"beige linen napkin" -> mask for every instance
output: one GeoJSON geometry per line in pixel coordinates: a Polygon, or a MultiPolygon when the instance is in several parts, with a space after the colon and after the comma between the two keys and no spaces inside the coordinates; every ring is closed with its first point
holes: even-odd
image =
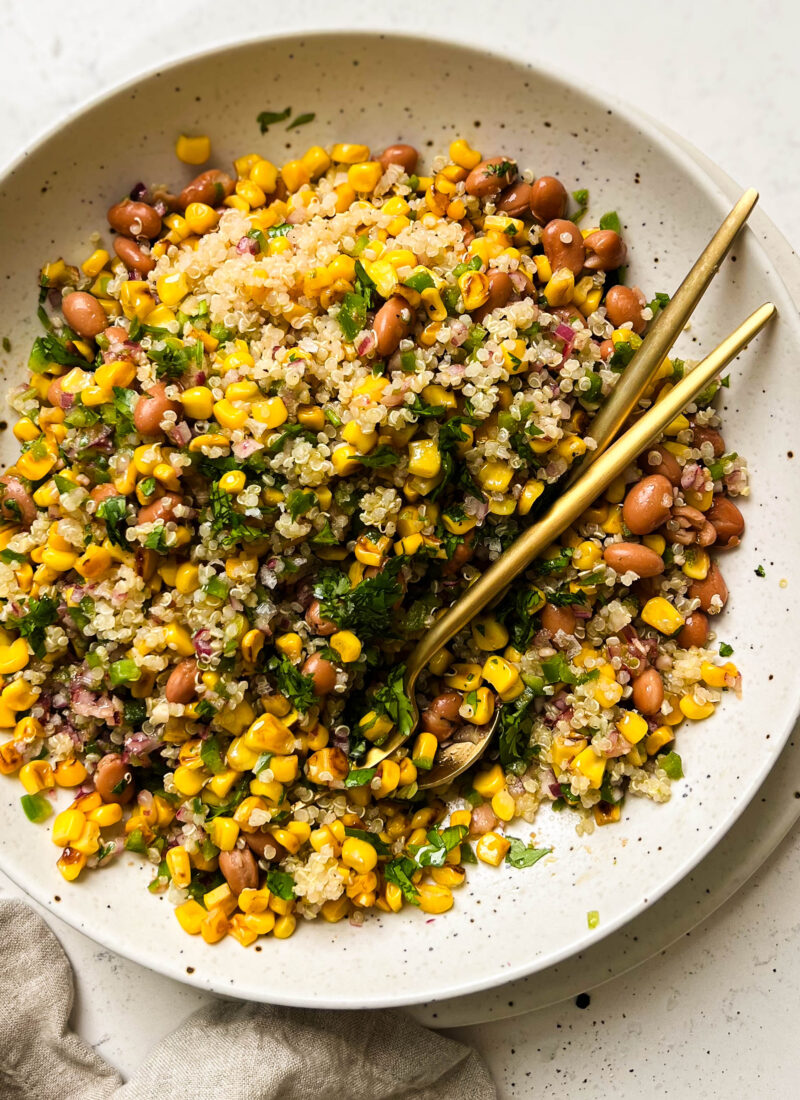
{"type": "Polygon", "coordinates": [[[74,993],[71,967],[58,941],[43,920],[23,902],[0,901],[0,1096],[5,1100],[323,1100],[495,1100],[496,1093],[484,1063],[476,1052],[425,1028],[397,1011],[336,1012],[259,1006],[221,1000],[195,1013],[165,1040],[127,1083],[67,1026],[74,993]]]}

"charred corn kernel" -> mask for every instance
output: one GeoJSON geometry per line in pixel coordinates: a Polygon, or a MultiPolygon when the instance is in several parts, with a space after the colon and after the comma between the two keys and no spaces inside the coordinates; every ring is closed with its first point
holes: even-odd
{"type": "Polygon", "coordinates": [[[258,938],[259,934],[256,930],[248,925],[248,919],[244,914],[236,913],[230,918],[228,929],[228,935],[235,939],[244,947],[248,947],[255,943],[258,938]]]}
{"type": "Polygon", "coordinates": [[[86,816],[81,812],[74,809],[68,809],[57,815],[55,819],[52,830],[52,837],[53,843],[63,848],[67,847],[80,837],[86,824],[86,816]]]}
{"type": "Polygon", "coordinates": [[[64,850],[61,856],[57,861],[58,868],[65,880],[70,881],[76,880],[86,865],[87,859],[87,855],[68,845],[64,850]]]}
{"type": "Polygon", "coordinates": [[[479,687],[482,675],[482,669],[480,665],[468,663],[458,663],[452,666],[452,671],[443,678],[448,686],[460,691],[467,692],[475,690],[479,687]]]}
{"type": "Polygon", "coordinates": [[[684,716],[692,720],[697,721],[710,717],[714,712],[716,708],[714,703],[709,701],[703,702],[698,702],[693,694],[685,694],[679,701],[679,706],[680,710],[684,716]]]}
{"type": "Polygon", "coordinates": [[[204,770],[181,765],[174,771],[174,784],[177,791],[184,796],[193,797],[199,794],[209,776],[204,770]]]}
{"type": "Polygon", "coordinates": [[[421,550],[424,544],[424,539],[422,535],[418,533],[396,541],[393,546],[396,554],[401,555],[412,556],[421,550]]]}
{"type": "Polygon", "coordinates": [[[435,883],[420,883],[417,887],[419,908],[424,912],[430,914],[442,914],[452,908],[454,899],[449,887],[435,883]]]}
{"type": "Polygon", "coordinates": [[[98,580],[111,567],[112,561],[111,554],[104,547],[96,545],[89,545],[83,555],[74,562],[74,567],[79,574],[88,580],[98,580]]]}
{"type": "Polygon", "coordinates": [[[377,161],[367,161],[353,164],[349,167],[347,175],[348,183],[358,193],[370,193],[375,189],[383,174],[382,165],[377,161]]]}
{"type": "Polygon", "coordinates": [[[298,159],[294,159],[285,163],[281,169],[281,176],[288,191],[294,193],[298,191],[309,183],[311,178],[308,168],[298,159]]]}
{"type": "Polygon", "coordinates": [[[659,727],[648,736],[645,742],[645,748],[648,755],[651,756],[655,755],[663,748],[674,740],[674,730],[668,725],[664,725],[659,727]]]}
{"type": "Polygon", "coordinates": [[[457,279],[466,312],[471,312],[483,305],[488,300],[490,283],[487,275],[482,272],[466,271],[457,279]]]}
{"type": "Polygon", "coordinates": [[[516,687],[520,680],[519,672],[501,656],[493,655],[486,660],[482,672],[483,679],[489,683],[500,693],[505,693],[516,687]]]}
{"type": "Polygon", "coordinates": [[[259,752],[271,752],[281,754],[290,753],[294,747],[295,739],[291,730],[286,724],[273,714],[265,713],[256,718],[249,727],[244,736],[244,744],[250,749],[259,752]]]}
{"type": "Polygon", "coordinates": [[[431,876],[437,885],[450,888],[456,888],[461,886],[465,881],[466,875],[464,869],[458,866],[444,866],[440,867],[431,868],[431,876]]]}
{"type": "MultiPolygon", "coordinates": [[[[19,770],[23,763],[23,758],[15,741],[11,739],[0,746],[0,774],[6,775],[10,775],[19,770]]],[[[9,722],[7,728],[13,723],[13,717],[11,722],[9,722]]]]}
{"type": "Polygon", "coordinates": [[[17,679],[6,686],[0,693],[0,703],[14,712],[28,709],[35,703],[40,693],[40,689],[33,687],[23,679],[17,679]]]}
{"type": "Polygon", "coordinates": [[[122,820],[123,812],[121,805],[114,802],[98,807],[87,814],[88,819],[96,824],[101,828],[106,828],[118,823],[122,820]]]}
{"type": "Polygon", "coordinates": [[[339,476],[347,476],[357,471],[360,467],[357,449],[349,444],[342,444],[334,449],[331,458],[335,473],[339,476]]]}
{"type": "Polygon", "coordinates": [[[515,815],[516,811],[515,803],[511,794],[504,788],[496,793],[491,800],[492,810],[499,819],[505,822],[511,821],[515,815]]]}
{"type": "Polygon", "coordinates": [[[621,816],[621,805],[618,803],[612,805],[602,804],[598,804],[593,807],[593,814],[595,822],[598,826],[603,826],[618,822],[621,816]]]}
{"type": "Polygon", "coordinates": [[[507,462],[497,461],[488,461],[483,464],[478,471],[477,478],[483,488],[492,493],[504,493],[510,485],[513,475],[513,469],[507,462]]]}
{"type": "Polygon", "coordinates": [[[163,304],[169,307],[176,306],[185,298],[189,291],[187,279],[183,272],[177,272],[158,277],[156,284],[156,289],[163,304]]]}
{"type": "Polygon", "coordinates": [[[190,137],[186,134],[181,134],[175,144],[175,156],[185,164],[204,164],[211,155],[211,138],[202,133],[196,137],[190,137]]]}
{"type": "Polygon", "coordinates": [[[529,479],[524,485],[520,494],[517,504],[517,510],[520,515],[527,515],[544,490],[544,482],[533,479],[529,479]]]}
{"type": "Polygon", "coordinates": [[[698,580],[702,580],[707,577],[710,567],[710,559],[708,553],[703,549],[692,547],[687,547],[685,551],[685,561],[682,567],[682,572],[691,579],[698,580]]]}
{"type": "Polygon", "coordinates": [[[472,636],[475,646],[484,651],[494,651],[502,649],[509,643],[509,633],[505,626],[492,616],[480,615],[473,620],[471,627],[472,636]]]}
{"type": "Polygon", "coordinates": [[[191,881],[191,866],[188,854],[185,848],[179,845],[170,849],[165,857],[172,881],[176,887],[183,888],[187,887],[191,881]]]}
{"type": "Polygon", "coordinates": [[[363,431],[357,421],[353,420],[347,423],[342,430],[342,435],[345,441],[353,446],[361,454],[367,454],[373,449],[377,441],[378,436],[376,431],[363,431]]]}
{"type": "Polygon", "coordinates": [[[510,848],[510,842],[507,838],[496,832],[490,831],[482,835],[476,846],[476,856],[483,862],[498,867],[505,857],[510,848]]]}
{"type": "Polygon", "coordinates": [[[334,163],[352,165],[369,160],[369,150],[368,146],[362,144],[348,143],[338,143],[333,146],[330,156],[334,163]]]}
{"type": "Polygon", "coordinates": [[[232,431],[242,428],[248,419],[249,414],[247,410],[238,408],[225,398],[214,403],[213,409],[215,418],[221,426],[232,431]]]}
{"type": "Polygon", "coordinates": [[[54,769],[54,775],[56,784],[61,787],[68,788],[77,787],[86,779],[87,773],[86,769],[82,762],[74,758],[71,758],[66,760],[59,762],[54,769]]]}
{"type": "Polygon", "coordinates": [[[217,816],[207,824],[207,829],[212,842],[222,851],[232,851],[236,845],[239,833],[239,826],[233,818],[217,816]]]}
{"type": "Polygon", "coordinates": [[[449,155],[454,164],[470,172],[475,167],[482,161],[482,154],[476,150],[472,149],[464,139],[457,139],[449,145],[449,155]]]}
{"type": "Polygon", "coordinates": [[[590,745],[577,754],[570,763],[570,770],[577,771],[589,779],[590,787],[598,790],[602,784],[606,763],[605,758],[598,756],[594,749],[590,745]]]}
{"type": "Polygon", "coordinates": [[[186,225],[191,233],[201,235],[215,228],[219,220],[219,214],[210,206],[201,202],[195,202],[188,205],[184,214],[186,225]]]}
{"type": "Polygon", "coordinates": [[[350,631],[340,631],[331,635],[329,639],[329,645],[339,656],[344,663],[351,663],[356,661],[360,658],[362,650],[362,643],[355,634],[350,631]]]}
{"type": "Polygon", "coordinates": [[[564,770],[568,763],[586,747],[587,741],[582,738],[572,738],[559,734],[554,737],[551,744],[550,753],[551,762],[560,770],[564,770]]]}
{"type": "MultiPolygon", "coordinates": [[[[443,303],[439,290],[434,287],[428,287],[421,292],[421,298],[427,315],[432,321],[441,322],[447,318],[447,310],[443,303]]],[[[454,401],[454,395],[449,394],[450,399],[454,401]]]]}
{"type": "MultiPolygon", "coordinates": [[[[34,740],[38,740],[44,736],[44,730],[38,719],[32,716],[27,716],[17,721],[14,727],[14,735],[16,740],[21,742],[28,743],[34,740]]],[[[36,761],[37,765],[42,761],[36,761]]]]}
{"type": "Polygon", "coordinates": [[[408,446],[409,460],[408,470],[411,475],[423,478],[435,478],[441,471],[441,454],[435,441],[429,439],[412,441],[408,446]]]}
{"type": "Polygon", "coordinates": [[[648,725],[646,719],[634,711],[626,711],[617,723],[617,727],[626,740],[635,745],[639,743],[648,733],[648,725]]]}
{"type": "Polygon", "coordinates": [[[273,930],[273,934],[276,939],[287,939],[295,933],[297,923],[296,918],[292,913],[277,917],[273,930]]]}
{"type": "Polygon", "coordinates": [[[141,321],[145,319],[155,306],[155,301],[149,292],[149,283],[139,280],[128,280],[121,285],[120,292],[120,302],[123,312],[127,318],[132,320],[135,318],[141,321]]]}
{"type": "Polygon", "coordinates": [[[644,606],[641,612],[641,619],[664,635],[672,635],[684,625],[685,619],[672,604],[662,597],[652,597],[644,606]]]}

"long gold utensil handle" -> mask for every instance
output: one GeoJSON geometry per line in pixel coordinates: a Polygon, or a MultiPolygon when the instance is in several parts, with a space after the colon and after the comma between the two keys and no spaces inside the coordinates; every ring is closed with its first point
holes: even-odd
{"type": "Polygon", "coordinates": [[[704,294],[738,233],[744,225],[758,200],[758,192],[749,188],[741,196],[688,273],[670,301],[656,317],[645,339],[618,380],[614,389],[595,416],[590,429],[590,436],[597,441],[597,448],[587,452],[571,471],[568,484],[574,483],[591,464],[595,463],[615,437],[635,406],[704,294]]]}
{"type": "MultiPolygon", "coordinates": [[[[541,519],[522,534],[433,626],[414,649],[407,663],[405,681],[410,696],[419,672],[438,651],[488,604],[498,592],[505,588],[597,498],[607,487],[715,377],[747,344],[776,313],[775,305],[767,302],[753,313],[660,401],[652,407],[587,470],[579,480],[559,497],[541,519]]],[[[407,739],[396,732],[385,744],[369,750],[366,764],[373,767],[407,739]]]]}

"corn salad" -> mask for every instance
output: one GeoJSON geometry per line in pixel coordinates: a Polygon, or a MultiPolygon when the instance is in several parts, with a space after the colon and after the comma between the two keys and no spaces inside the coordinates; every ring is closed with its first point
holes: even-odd
{"type": "MultiPolygon", "coordinates": [[[[724,447],[711,388],[550,547],[505,598],[435,657],[420,682],[421,730],[376,769],[363,766],[365,752],[410,722],[402,685],[404,657],[432,622],[533,519],[576,459],[592,448],[591,421],[662,303],[620,280],[627,253],[616,212],[583,229],[560,180],[519,170],[513,159],[484,156],[459,138],[422,173],[414,147],[394,144],[378,155],[356,142],[316,147],[280,166],[256,153],[198,175],[178,194],[140,184],[108,211],[109,233],[77,264],[54,258],[41,269],[40,317],[45,329],[30,352],[28,381],[12,394],[20,455],[0,479],[0,728],[0,773],[20,778],[26,816],[51,827],[60,873],[70,881],[130,850],[153,862],[153,891],[168,891],[182,928],[210,942],[292,936],[299,918],[361,921],[368,909],[448,911],[469,862],[529,867],[547,853],[527,840],[541,803],[573,811],[581,833],[619,820],[628,794],[664,801],[682,770],[674,739],[683,719],[703,720],[741,680],[725,644],[711,647],[711,621],[728,597],[713,551],[737,545],[745,525],[732,497],[748,493],[745,463],[724,447]],[[501,706],[500,733],[483,762],[444,793],[419,791],[418,776],[432,765],[439,745],[488,723],[501,706]]],[[[182,163],[200,165],[212,155],[209,139],[182,135],[175,149],[182,163]]],[[[686,367],[666,358],[645,401],[659,401],[686,367]]]]}

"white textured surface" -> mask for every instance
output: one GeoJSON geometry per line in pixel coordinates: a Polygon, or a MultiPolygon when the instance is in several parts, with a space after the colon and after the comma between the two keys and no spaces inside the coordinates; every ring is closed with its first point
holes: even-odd
{"type": "MultiPolygon", "coordinates": [[[[588,70],[597,87],[622,96],[685,135],[739,180],[760,187],[763,207],[794,242],[800,239],[800,215],[793,200],[800,157],[796,135],[786,129],[787,107],[796,97],[795,60],[790,46],[800,25],[797,9],[778,1],[770,5],[769,23],[755,29],[751,7],[743,2],[694,4],[681,0],[668,8],[616,2],[543,11],[541,5],[508,2],[492,27],[477,26],[482,5],[408,2],[376,18],[374,5],[305,3],[283,14],[264,4],[222,19],[219,4],[173,2],[157,23],[152,9],[134,9],[116,19],[105,4],[77,2],[67,7],[43,0],[33,7],[18,0],[4,0],[5,56],[0,81],[5,123],[0,137],[0,159],[7,159],[34,134],[82,100],[164,58],[245,35],[305,27],[364,24],[423,29],[518,52],[585,79],[588,70]]],[[[675,1096],[720,1096],[733,1093],[737,1082],[758,1094],[793,1083],[800,1063],[795,1047],[786,1043],[800,969],[795,959],[797,924],[792,901],[800,884],[796,839],[786,842],[757,878],[719,914],[650,965],[600,988],[582,1013],[571,1002],[512,1021],[464,1031],[488,1053],[504,1097],[554,1094],[640,1096],[662,1091],[675,1096]]],[[[59,924],[78,974],[77,1026],[124,1070],[130,1069],[153,1042],[204,997],[114,958],[59,924]]],[[[464,94],[480,97],[480,89],[464,88],[464,94]]]]}

